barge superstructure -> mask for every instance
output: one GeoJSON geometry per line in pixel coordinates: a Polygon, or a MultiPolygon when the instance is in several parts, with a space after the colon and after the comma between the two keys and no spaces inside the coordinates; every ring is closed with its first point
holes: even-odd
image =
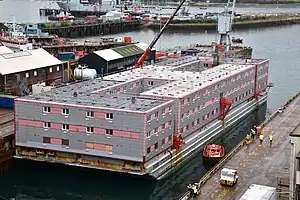
{"type": "Polygon", "coordinates": [[[200,150],[203,145],[223,134],[226,130],[240,121],[260,105],[266,103],[267,99],[268,75],[269,61],[262,59],[231,59],[217,66],[207,69],[203,61],[208,59],[194,56],[189,56],[178,60],[174,63],[167,63],[163,66],[148,66],[62,87],[43,93],[22,97],[15,100],[15,121],[16,157],[33,160],[61,163],[69,165],[115,171],[140,175],[149,175],[157,179],[165,177],[174,169],[200,150]]]}

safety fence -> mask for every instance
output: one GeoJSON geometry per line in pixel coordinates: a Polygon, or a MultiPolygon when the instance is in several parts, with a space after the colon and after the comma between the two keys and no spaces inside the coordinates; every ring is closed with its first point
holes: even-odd
{"type": "MultiPolygon", "coordinates": [[[[199,191],[203,185],[218,171],[243,147],[246,143],[246,138],[239,143],[222,159],[212,168],[198,181],[199,191]]],[[[283,112],[286,107],[295,99],[300,95],[300,92],[298,92],[295,94],[286,101],[284,105],[271,115],[262,123],[260,125],[261,128],[265,127],[268,123],[272,121],[279,113],[283,112]]],[[[190,192],[191,191],[188,191],[182,195],[179,200],[188,200],[190,199],[192,195],[190,192]]]]}

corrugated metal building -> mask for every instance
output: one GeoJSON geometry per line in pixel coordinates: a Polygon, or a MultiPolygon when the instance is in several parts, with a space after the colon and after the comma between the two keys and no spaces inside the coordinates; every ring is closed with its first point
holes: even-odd
{"type": "Polygon", "coordinates": [[[24,52],[20,52],[4,53],[0,54],[0,92],[11,93],[17,95],[24,95],[31,92],[31,88],[32,84],[35,84],[40,82],[44,82],[48,85],[55,85],[60,84],[62,79],[63,73],[63,63],[43,49],[37,49],[35,50],[31,50],[24,52]]]}
{"type": "MultiPolygon", "coordinates": [[[[148,46],[147,44],[143,43],[136,43],[138,44],[133,44],[125,46],[108,49],[97,51],[95,51],[92,53],[79,59],[79,64],[83,65],[87,65],[89,68],[96,69],[97,73],[101,75],[110,74],[114,72],[121,71],[129,67],[133,66],[144,52],[148,46]]],[[[155,62],[155,50],[152,50],[146,60],[146,61],[155,62]]]]}

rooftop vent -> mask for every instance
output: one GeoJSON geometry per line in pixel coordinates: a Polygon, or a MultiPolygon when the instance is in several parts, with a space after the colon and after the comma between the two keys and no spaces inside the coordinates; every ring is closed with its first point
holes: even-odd
{"type": "Polygon", "coordinates": [[[136,98],[134,97],[133,98],[132,96],[131,101],[133,104],[136,102],[136,98]]]}

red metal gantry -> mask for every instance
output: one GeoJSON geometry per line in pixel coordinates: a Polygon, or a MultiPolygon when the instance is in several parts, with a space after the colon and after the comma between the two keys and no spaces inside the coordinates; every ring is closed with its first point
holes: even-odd
{"type": "Polygon", "coordinates": [[[232,100],[229,99],[224,97],[221,97],[220,100],[220,120],[224,120],[224,119],[229,112],[230,110],[230,108],[232,104],[232,100]]]}
{"type": "Polygon", "coordinates": [[[173,144],[172,149],[176,149],[177,150],[181,147],[185,145],[185,142],[184,142],[182,137],[181,134],[177,134],[173,136],[173,144]]]}

